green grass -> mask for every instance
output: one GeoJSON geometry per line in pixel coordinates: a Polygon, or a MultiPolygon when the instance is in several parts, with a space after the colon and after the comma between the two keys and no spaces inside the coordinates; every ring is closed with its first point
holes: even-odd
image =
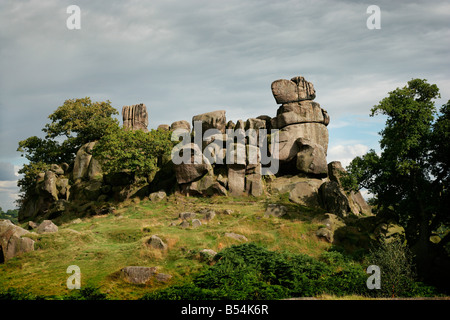
{"type": "Polygon", "coordinates": [[[54,234],[32,235],[35,242],[35,250],[15,258],[0,266],[0,288],[26,289],[34,295],[60,297],[71,293],[66,287],[66,282],[69,275],[65,271],[70,264],[80,266],[82,286],[91,285],[98,287],[112,299],[138,299],[146,293],[188,280],[196,273],[204,269],[208,264],[195,258],[198,251],[207,248],[218,252],[240,242],[223,236],[227,232],[234,232],[246,236],[249,240],[270,250],[279,250],[294,253],[305,253],[315,258],[331,246],[314,235],[319,227],[323,212],[295,205],[280,197],[269,200],[249,197],[233,197],[191,198],[171,196],[169,200],[156,203],[148,201],[129,201],[118,206],[114,214],[83,218],[81,223],[74,224],[67,216],[54,221],[59,224],[59,232],[54,234]],[[158,267],[158,271],[172,275],[170,282],[166,284],[154,282],[144,285],[134,285],[124,282],[119,275],[122,267],[131,266],[141,266],[158,267]],[[210,221],[202,221],[203,225],[198,228],[179,228],[178,214],[185,211],[198,212],[204,208],[216,210],[216,217],[210,221]],[[266,205],[270,203],[284,203],[289,209],[289,217],[285,218],[264,217],[266,205]],[[168,250],[163,252],[148,247],[145,242],[154,233],[167,242],[168,250]],[[230,216],[221,213],[226,209],[234,210],[230,216]],[[174,221],[177,226],[169,226],[174,221]]]}

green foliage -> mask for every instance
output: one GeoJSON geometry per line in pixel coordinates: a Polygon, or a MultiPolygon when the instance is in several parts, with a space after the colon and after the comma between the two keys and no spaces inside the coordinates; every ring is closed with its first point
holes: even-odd
{"type": "Polygon", "coordinates": [[[87,97],[86,98],[66,100],[63,105],[57,108],[56,111],[49,116],[50,122],[41,130],[46,133],[45,138],[31,137],[19,142],[19,146],[18,151],[23,153],[28,160],[32,163],[44,162],[48,164],[66,162],[70,163],[74,158],[77,151],[81,146],[88,142],[95,141],[99,139],[108,132],[119,128],[118,120],[111,117],[118,114],[118,111],[112,107],[110,101],[102,102],[91,102],[91,98],[87,97]],[[63,141],[59,143],[60,137],[64,137],[63,141]]]}
{"type": "Polygon", "coordinates": [[[79,289],[74,289],[72,294],[64,296],[63,299],[66,300],[108,300],[107,294],[101,292],[99,287],[94,286],[94,285],[89,284],[79,289]]]}
{"type": "Polygon", "coordinates": [[[17,223],[18,221],[18,210],[16,209],[10,210],[12,209],[10,209],[5,212],[3,211],[1,207],[0,208],[0,219],[7,219],[13,222],[13,223],[17,223]]]}
{"type": "Polygon", "coordinates": [[[138,130],[133,131],[124,129],[118,129],[110,132],[101,138],[93,150],[93,156],[101,161],[104,172],[111,173],[116,173],[126,171],[133,172],[138,176],[147,176],[158,170],[158,161],[162,161],[169,156],[173,146],[171,139],[171,131],[155,130],[145,132],[138,130]]]}
{"type": "Polygon", "coordinates": [[[119,129],[119,122],[112,116],[118,114],[117,110],[112,107],[110,101],[102,102],[91,102],[90,98],[86,98],[66,100],[63,105],[57,108],[49,117],[51,121],[41,130],[46,133],[44,138],[33,136],[19,142],[18,150],[30,163],[24,165],[19,172],[23,176],[18,183],[22,197],[18,204],[23,203],[26,198],[33,194],[36,184],[36,176],[38,173],[46,170],[50,164],[59,164],[65,162],[69,164],[74,160],[77,150],[83,145],[89,142],[98,140],[106,134],[119,129]]]}
{"type": "Polygon", "coordinates": [[[191,282],[146,294],[142,299],[156,300],[161,299],[265,299],[280,299],[295,296],[313,296],[325,293],[337,295],[360,294],[367,292],[366,283],[367,276],[364,272],[362,267],[349,262],[339,253],[335,252],[326,254],[319,260],[303,254],[293,254],[270,251],[253,243],[239,245],[235,245],[220,252],[215,257],[216,263],[199,274],[191,282]]]}
{"type": "Polygon", "coordinates": [[[7,289],[1,289],[0,292],[0,300],[44,300],[44,297],[38,296],[31,293],[23,289],[9,288],[7,289]]]}
{"type": "Polygon", "coordinates": [[[449,188],[450,164],[448,154],[450,154],[449,132],[450,124],[450,101],[442,107],[439,115],[436,111],[434,100],[440,97],[437,86],[420,79],[412,79],[405,87],[394,90],[377,105],[372,108],[371,116],[379,114],[387,116],[385,128],[380,132],[381,136],[380,144],[382,151],[380,155],[371,150],[366,154],[353,160],[347,168],[348,174],[347,185],[351,188],[358,184],[376,196],[373,200],[378,212],[394,220],[405,228],[406,236],[410,247],[414,249],[421,266],[426,266],[426,261],[437,252],[438,248],[449,242],[448,238],[435,247],[428,239],[440,224],[450,225],[448,210],[450,203],[449,188]]]}
{"type": "Polygon", "coordinates": [[[387,243],[382,241],[376,248],[371,250],[369,255],[367,258],[369,265],[376,265],[380,268],[381,274],[381,289],[374,290],[374,293],[378,296],[387,297],[410,296],[417,285],[414,282],[416,277],[412,260],[412,254],[405,244],[397,240],[387,243]]]}
{"type": "Polygon", "coordinates": [[[20,189],[21,194],[18,201],[19,205],[25,201],[27,197],[34,193],[36,186],[36,179],[37,175],[41,172],[45,172],[46,170],[50,169],[50,165],[43,162],[38,162],[36,163],[32,162],[28,164],[24,164],[22,168],[17,172],[23,176],[19,179],[17,184],[20,189]]]}

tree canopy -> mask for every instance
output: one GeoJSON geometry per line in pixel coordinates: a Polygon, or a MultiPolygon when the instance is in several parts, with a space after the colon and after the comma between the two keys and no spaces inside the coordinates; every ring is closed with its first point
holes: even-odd
{"type": "Polygon", "coordinates": [[[385,128],[380,132],[381,138],[380,143],[381,151],[379,155],[373,150],[360,157],[356,157],[347,168],[348,175],[347,184],[354,188],[358,184],[376,196],[373,202],[377,205],[379,213],[393,219],[405,228],[407,240],[423,267],[431,262],[430,255],[443,248],[449,241],[450,235],[440,234],[440,242],[435,245],[429,239],[441,226],[450,227],[449,198],[449,163],[450,101],[437,112],[434,101],[440,97],[439,90],[435,84],[429,84],[425,79],[412,79],[405,87],[395,89],[371,109],[371,117],[380,114],[387,116],[385,128]]]}

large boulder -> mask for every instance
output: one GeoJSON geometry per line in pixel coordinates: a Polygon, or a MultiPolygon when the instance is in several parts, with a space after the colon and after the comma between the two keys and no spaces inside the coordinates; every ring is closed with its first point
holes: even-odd
{"type": "Polygon", "coordinates": [[[228,185],[229,191],[232,196],[241,196],[245,190],[245,176],[246,170],[245,165],[237,164],[230,164],[232,165],[228,165],[228,185]]]}
{"type": "Polygon", "coordinates": [[[194,127],[194,122],[199,120],[202,124],[202,129],[203,135],[207,129],[216,129],[220,131],[221,133],[225,133],[226,125],[227,124],[226,119],[225,113],[227,113],[223,110],[217,110],[219,111],[215,111],[202,114],[194,116],[192,119],[192,124],[194,127]]]}
{"type": "Polygon", "coordinates": [[[40,234],[45,233],[53,233],[58,232],[58,227],[50,220],[44,220],[37,228],[36,232],[40,234]]]}
{"type": "Polygon", "coordinates": [[[290,103],[291,102],[296,102],[304,100],[313,100],[316,95],[315,90],[313,84],[305,80],[304,77],[299,76],[293,78],[290,80],[282,79],[274,81],[271,86],[272,92],[275,99],[278,104],[290,103]]]}
{"type": "Polygon", "coordinates": [[[121,270],[120,275],[121,273],[121,278],[125,280],[127,282],[134,284],[144,284],[150,280],[155,276],[157,272],[157,268],[155,267],[128,266],[122,269],[121,270]]]}
{"type": "MultiPolygon", "coordinates": [[[[305,101],[288,103],[281,106],[277,111],[277,116],[271,120],[271,127],[280,129],[288,125],[302,123],[321,123],[327,125],[326,117],[328,116],[325,111],[321,108],[319,103],[312,101],[307,100],[305,101]]],[[[329,116],[328,121],[329,123],[329,116]]]]}
{"type": "Polygon", "coordinates": [[[166,250],[168,247],[166,243],[164,243],[162,239],[155,235],[152,235],[150,239],[147,242],[148,245],[153,248],[161,250],[166,250]]]}
{"type": "Polygon", "coordinates": [[[347,217],[350,212],[357,214],[359,213],[354,210],[353,203],[349,199],[342,188],[334,181],[330,181],[322,184],[319,189],[319,193],[322,207],[326,210],[337,215],[342,218],[347,217]]]}
{"type": "Polygon", "coordinates": [[[170,130],[174,131],[177,130],[183,130],[189,132],[191,131],[191,127],[188,121],[184,120],[174,121],[170,126],[170,130]]]}
{"type": "Polygon", "coordinates": [[[87,177],[89,172],[89,166],[91,161],[92,155],[92,151],[97,142],[95,141],[96,142],[91,142],[87,143],[80,148],[77,152],[75,160],[72,175],[73,173],[73,180],[76,181],[79,179],[82,179],[87,177]]]}
{"type": "Polygon", "coordinates": [[[326,158],[326,154],[322,146],[307,139],[303,138],[297,139],[297,144],[299,148],[299,152],[297,153],[297,157],[296,166],[299,171],[307,174],[311,174],[321,176],[327,176],[328,169],[327,164],[326,158]]]}
{"type": "Polygon", "coordinates": [[[21,254],[34,250],[34,242],[35,241],[25,236],[30,232],[20,227],[15,225],[9,220],[0,220],[0,263],[6,262],[12,258],[21,254]]]}
{"type": "Polygon", "coordinates": [[[54,201],[58,200],[57,179],[57,178],[56,174],[52,171],[46,171],[42,187],[42,191],[44,192],[45,196],[52,198],[54,201]]]}
{"type": "Polygon", "coordinates": [[[186,158],[189,158],[188,163],[184,163],[176,164],[174,166],[175,175],[178,183],[181,184],[185,183],[189,183],[201,177],[207,173],[207,172],[212,171],[212,167],[208,160],[202,153],[199,147],[195,143],[191,143],[181,147],[181,148],[178,152],[183,155],[187,153],[191,157],[187,156],[186,158]],[[196,156],[201,159],[200,163],[195,163],[196,156]]]}
{"type": "Polygon", "coordinates": [[[295,158],[300,150],[297,140],[300,138],[304,138],[309,140],[313,143],[320,145],[323,149],[326,156],[328,145],[328,131],[327,127],[323,124],[317,123],[303,123],[301,124],[296,124],[287,126],[283,128],[279,131],[279,160],[283,162],[287,162],[295,158]]]}
{"type": "Polygon", "coordinates": [[[297,182],[294,186],[289,192],[289,200],[293,202],[304,206],[315,207],[320,207],[319,189],[323,182],[319,179],[306,179],[303,181],[297,182]]]}

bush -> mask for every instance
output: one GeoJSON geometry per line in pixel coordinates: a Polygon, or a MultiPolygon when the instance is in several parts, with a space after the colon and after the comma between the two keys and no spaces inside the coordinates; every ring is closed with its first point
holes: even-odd
{"type": "Polygon", "coordinates": [[[0,300],[44,300],[44,297],[36,295],[33,294],[23,289],[9,288],[8,289],[0,291],[0,300]]]}
{"type": "Polygon", "coordinates": [[[63,299],[66,300],[108,300],[107,296],[108,295],[100,292],[100,288],[90,284],[89,284],[84,287],[80,289],[75,290],[72,294],[64,296],[63,299]]]}
{"type": "Polygon", "coordinates": [[[336,252],[325,254],[321,261],[303,254],[293,254],[270,251],[255,244],[250,244],[235,245],[225,249],[215,256],[216,263],[195,276],[192,282],[182,285],[171,287],[144,295],[143,299],[155,300],[162,299],[217,299],[252,300],[263,299],[270,300],[286,298],[294,296],[313,296],[324,293],[339,295],[362,293],[365,287],[367,277],[362,267],[348,262],[341,254],[336,252]]]}
{"type": "Polygon", "coordinates": [[[371,250],[367,259],[368,261],[368,265],[376,265],[380,268],[381,274],[381,289],[373,290],[374,294],[377,296],[389,297],[410,296],[414,293],[414,288],[418,289],[418,286],[414,284],[416,275],[414,270],[414,266],[412,260],[412,255],[407,246],[399,240],[396,240],[388,243],[385,242],[381,243],[375,248],[371,250]]]}

